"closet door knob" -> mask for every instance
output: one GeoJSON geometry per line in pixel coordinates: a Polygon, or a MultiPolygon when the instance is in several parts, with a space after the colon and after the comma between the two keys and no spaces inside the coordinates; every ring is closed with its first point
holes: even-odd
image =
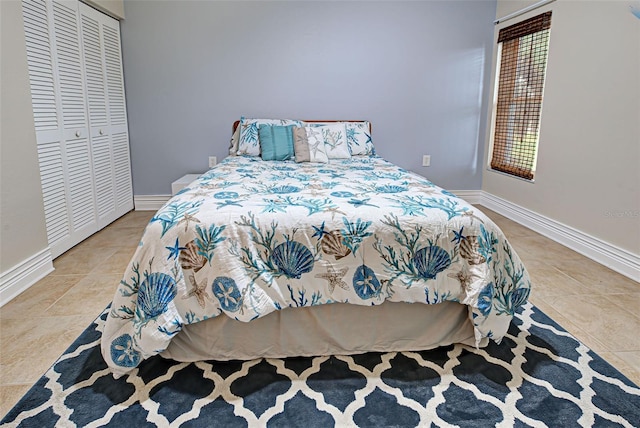
{"type": "Polygon", "coordinates": [[[99,133],[100,135],[104,135],[104,131],[101,129],[100,128],[99,133]]]}
{"type": "Polygon", "coordinates": [[[76,131],[75,134],[76,137],[80,137],[81,136],[81,132],[80,131],[76,131]]]}

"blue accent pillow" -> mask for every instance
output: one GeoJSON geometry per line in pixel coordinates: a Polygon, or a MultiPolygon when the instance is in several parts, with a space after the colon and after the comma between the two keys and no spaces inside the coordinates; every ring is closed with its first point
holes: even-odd
{"type": "Polygon", "coordinates": [[[294,158],[293,130],[294,125],[285,126],[271,125],[260,125],[258,129],[259,139],[261,150],[261,156],[263,160],[288,160],[294,158]]]}

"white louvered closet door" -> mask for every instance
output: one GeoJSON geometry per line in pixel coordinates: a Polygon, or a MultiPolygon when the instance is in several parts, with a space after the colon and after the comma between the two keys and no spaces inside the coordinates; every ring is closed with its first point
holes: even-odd
{"type": "Polygon", "coordinates": [[[99,227],[102,228],[133,208],[128,136],[120,46],[119,25],[117,21],[84,4],[80,4],[84,61],[87,79],[87,91],[93,164],[95,180],[96,200],[99,227]]]}
{"type": "MultiPolygon", "coordinates": [[[[118,22],[86,6],[99,18],[97,23],[84,18],[85,5],[75,0],[23,0],[23,12],[32,98],[49,246],[54,258],[133,208],[129,160],[128,136],[125,119],[124,128],[111,125],[110,110],[114,110],[117,121],[125,114],[120,55],[117,62],[120,90],[110,88],[108,46],[113,45],[113,40],[106,41],[105,22],[118,29],[118,22]],[[117,166],[117,159],[125,157],[126,167],[117,166]],[[126,156],[122,155],[122,147],[121,139],[126,147],[126,156]],[[115,99],[115,107],[111,109],[111,98],[115,99]],[[120,135],[124,131],[124,140],[120,135]]],[[[119,56],[119,32],[117,32],[117,51],[119,56]]]]}
{"type": "Polygon", "coordinates": [[[106,72],[109,115],[113,155],[113,164],[115,183],[115,207],[117,217],[123,215],[134,208],[133,197],[128,129],[122,61],[120,29],[119,24],[116,20],[105,17],[102,28],[103,34],[106,72]]]}
{"type": "Polygon", "coordinates": [[[91,152],[86,103],[85,87],[78,10],[79,3],[75,1],[53,0],[52,5],[53,9],[54,49],[59,81],[59,90],[66,164],[68,199],[70,207],[70,219],[72,227],[73,243],[79,242],[98,230],[94,194],[94,180],[91,162],[91,152]]]}
{"type": "Polygon", "coordinates": [[[43,0],[23,1],[23,11],[30,82],[42,186],[43,190],[46,224],[49,244],[53,253],[55,248],[62,247],[70,240],[71,228],[68,209],[64,161],[64,152],[61,122],[58,116],[58,106],[57,75],[55,69],[52,50],[52,25],[49,18],[48,3],[43,0]]]}
{"type": "Polygon", "coordinates": [[[86,77],[87,103],[89,112],[92,159],[98,221],[101,226],[110,223],[113,219],[109,218],[115,213],[115,204],[112,145],[110,135],[107,104],[108,103],[101,31],[99,12],[83,4],[80,3],[82,35],[82,42],[86,77]]]}

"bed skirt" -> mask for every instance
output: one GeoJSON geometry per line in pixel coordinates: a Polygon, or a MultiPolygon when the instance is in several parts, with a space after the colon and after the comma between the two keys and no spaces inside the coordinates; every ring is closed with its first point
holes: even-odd
{"type": "MultiPolygon", "coordinates": [[[[474,330],[469,318],[467,307],[455,302],[443,302],[435,305],[387,302],[376,306],[364,306],[339,303],[281,310],[249,322],[242,322],[223,316],[184,326],[181,332],[174,337],[169,346],[161,355],[166,358],[186,362],[205,360],[249,360],[262,357],[275,358],[298,356],[345,355],[369,352],[410,351],[424,350],[459,343],[475,346],[474,330]]],[[[479,346],[486,346],[488,339],[484,337],[479,346]]]]}

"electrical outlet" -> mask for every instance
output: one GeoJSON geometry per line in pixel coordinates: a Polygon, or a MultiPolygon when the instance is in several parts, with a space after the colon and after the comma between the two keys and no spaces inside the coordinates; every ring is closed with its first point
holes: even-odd
{"type": "Polygon", "coordinates": [[[430,155],[423,155],[422,166],[428,167],[429,165],[430,167],[430,155]]]}
{"type": "Polygon", "coordinates": [[[209,167],[212,167],[216,165],[217,163],[217,157],[215,156],[209,156],[209,167]]]}

